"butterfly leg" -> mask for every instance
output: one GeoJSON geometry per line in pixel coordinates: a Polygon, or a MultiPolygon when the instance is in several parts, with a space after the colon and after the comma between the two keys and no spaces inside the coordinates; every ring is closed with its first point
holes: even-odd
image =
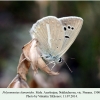
{"type": "Polygon", "coordinates": [[[54,62],[52,63],[54,64],[51,69],[51,70],[55,67],[56,63],[54,62]]]}
{"type": "Polygon", "coordinates": [[[53,61],[52,61],[48,64],[47,65],[47,66],[52,63],[54,64],[51,69],[51,70],[55,67],[56,63],[53,61]]]}

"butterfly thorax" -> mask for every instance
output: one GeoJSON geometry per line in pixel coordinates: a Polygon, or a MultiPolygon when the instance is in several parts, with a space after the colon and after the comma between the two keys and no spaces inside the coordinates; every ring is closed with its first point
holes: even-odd
{"type": "Polygon", "coordinates": [[[58,63],[62,62],[61,58],[57,56],[54,56],[50,54],[46,54],[48,55],[44,55],[42,58],[47,62],[53,62],[58,63]]]}

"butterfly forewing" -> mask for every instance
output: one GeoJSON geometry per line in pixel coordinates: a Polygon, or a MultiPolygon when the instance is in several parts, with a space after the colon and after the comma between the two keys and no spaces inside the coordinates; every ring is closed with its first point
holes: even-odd
{"type": "Polygon", "coordinates": [[[54,18],[50,18],[49,20],[50,24],[49,22],[50,29],[51,41],[51,45],[50,49],[52,49],[52,53],[55,54],[53,56],[59,55],[58,54],[60,51],[62,47],[64,39],[64,31],[63,31],[61,22],[57,19],[55,20],[54,18]]]}
{"type": "Polygon", "coordinates": [[[58,55],[59,55],[60,58],[66,51],[67,51],[74,41],[79,33],[79,32],[81,28],[83,23],[83,19],[79,17],[62,17],[64,18],[59,18],[59,19],[62,23],[63,28],[65,32],[64,33],[64,40],[62,48],[58,55]]]}
{"type": "Polygon", "coordinates": [[[57,56],[61,49],[63,45],[64,37],[64,32],[62,27],[62,23],[55,17],[49,16],[50,17],[45,17],[39,20],[33,27],[30,32],[32,36],[33,34],[34,36],[34,37],[38,39],[39,43],[39,48],[41,49],[42,53],[48,54],[48,53],[52,55],[53,56],[57,56]]]}

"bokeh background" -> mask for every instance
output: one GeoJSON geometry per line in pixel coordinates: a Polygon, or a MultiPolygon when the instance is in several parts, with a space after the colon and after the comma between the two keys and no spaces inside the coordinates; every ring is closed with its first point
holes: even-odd
{"type": "Polygon", "coordinates": [[[73,44],[64,56],[63,56],[67,63],[73,71],[73,73],[70,72],[65,64],[60,64],[63,66],[57,65],[55,68],[55,70],[60,72],[61,73],[57,76],[51,76],[45,73],[46,72],[39,71],[39,75],[33,76],[33,72],[30,67],[29,72],[27,76],[27,82],[31,88],[36,88],[40,87],[42,88],[46,87],[63,88],[100,88],[100,2],[98,1],[9,1],[4,1],[6,2],[0,1],[0,87],[5,89],[8,85],[16,75],[17,67],[23,45],[30,41],[31,37],[29,31],[33,24],[34,23],[39,19],[46,16],[50,15],[59,17],[72,16],[78,16],[83,18],[84,20],[83,26],[77,38],[73,44]]]}

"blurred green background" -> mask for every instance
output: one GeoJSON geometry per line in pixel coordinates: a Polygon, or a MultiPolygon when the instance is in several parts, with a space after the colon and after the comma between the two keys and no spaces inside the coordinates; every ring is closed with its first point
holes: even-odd
{"type": "Polygon", "coordinates": [[[63,64],[60,68],[58,64],[58,68],[56,65],[56,71],[58,70],[61,74],[57,76],[50,76],[45,73],[46,72],[41,72],[35,77],[33,76],[32,71],[30,68],[27,78],[28,78],[28,81],[27,81],[30,86],[31,87],[35,88],[36,87],[56,87],[61,88],[59,87],[78,88],[100,88],[100,2],[98,1],[46,1],[9,1],[4,1],[6,2],[0,1],[0,52],[0,87],[3,88],[8,86],[8,85],[16,75],[17,67],[21,52],[22,52],[22,48],[24,44],[25,44],[31,40],[31,35],[30,37],[29,31],[33,24],[34,23],[39,19],[46,16],[50,15],[58,17],[73,16],[75,16],[82,17],[84,21],[83,26],[77,38],[73,44],[67,52],[65,56],[64,56],[67,63],[73,71],[73,73],[70,72],[65,64],[63,64]]]}

